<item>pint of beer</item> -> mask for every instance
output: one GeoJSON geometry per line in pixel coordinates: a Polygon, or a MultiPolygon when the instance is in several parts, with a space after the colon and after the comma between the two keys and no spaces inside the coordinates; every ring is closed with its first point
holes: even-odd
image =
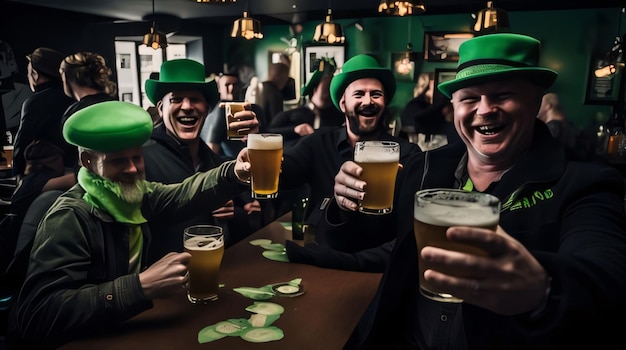
{"type": "Polygon", "coordinates": [[[224,240],[222,228],[218,226],[208,225],[196,225],[185,228],[184,233],[184,249],[192,255],[188,265],[189,275],[189,284],[187,293],[188,299],[191,303],[207,303],[218,299],[219,271],[224,251],[224,240]]]}
{"type": "MultiPolygon", "coordinates": [[[[486,252],[477,247],[462,243],[450,241],[446,238],[446,230],[452,226],[470,226],[487,228],[495,230],[499,221],[500,203],[498,198],[488,194],[451,189],[431,189],[419,191],[415,194],[414,209],[414,231],[418,253],[426,246],[430,246],[477,255],[485,256],[486,252]]],[[[431,267],[428,262],[422,260],[420,253],[418,255],[420,293],[425,296],[436,301],[458,303],[463,301],[444,291],[438,290],[424,279],[424,272],[431,267]]],[[[442,273],[458,276],[461,274],[452,270],[437,270],[442,273]]]]}
{"type": "Polygon", "coordinates": [[[389,141],[362,141],[356,143],[354,157],[354,161],[360,165],[363,169],[360,179],[366,182],[365,195],[363,199],[359,201],[359,211],[364,213],[378,215],[390,213],[393,207],[394,191],[397,172],[398,173],[400,148],[398,143],[389,141]]]}
{"type": "Polygon", "coordinates": [[[227,132],[227,140],[241,140],[250,130],[249,128],[237,129],[230,129],[230,123],[238,121],[235,117],[235,113],[245,110],[245,102],[224,102],[225,108],[225,113],[227,132]]]}
{"type": "Polygon", "coordinates": [[[247,144],[249,159],[251,166],[250,170],[251,175],[252,198],[262,199],[275,198],[278,196],[278,188],[281,165],[283,153],[283,138],[281,134],[249,134],[247,144]]]}

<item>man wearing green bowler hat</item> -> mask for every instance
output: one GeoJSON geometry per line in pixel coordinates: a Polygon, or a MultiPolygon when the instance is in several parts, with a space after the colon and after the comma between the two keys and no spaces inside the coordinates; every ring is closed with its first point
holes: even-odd
{"type": "MultiPolygon", "coordinates": [[[[440,84],[438,90],[451,99],[454,109],[454,126],[463,142],[436,149],[414,157],[404,164],[407,175],[391,221],[378,226],[371,222],[350,221],[336,227],[337,232],[385,229],[397,229],[397,239],[377,294],[344,349],[624,349],[624,321],[612,316],[626,312],[626,221],[623,204],[624,182],[618,171],[603,162],[580,161],[550,134],[545,124],[536,118],[544,94],[557,78],[557,72],[539,65],[541,43],[532,37],[509,33],[482,35],[460,45],[456,78],[440,84]],[[416,191],[429,188],[451,188],[487,193],[498,197],[502,205],[497,230],[462,226],[449,227],[445,233],[448,240],[480,247],[486,254],[481,256],[425,245],[417,248],[413,232],[414,198],[416,191]],[[433,265],[422,274],[434,290],[461,298],[463,303],[444,303],[428,299],[419,292],[418,254],[433,265]]],[[[355,200],[366,192],[357,177],[360,167],[347,161],[336,176],[334,210],[347,213],[356,209],[355,200]]]]}
{"type": "MultiPolygon", "coordinates": [[[[324,212],[333,194],[333,180],[342,163],[354,159],[354,148],[357,142],[369,140],[394,141],[400,143],[400,163],[411,154],[420,150],[417,146],[390,134],[386,121],[387,107],[395,94],[396,88],[396,81],[390,69],[381,65],[375,57],[365,54],[359,54],[345,62],[340,73],[333,76],[329,88],[330,97],[334,105],[344,116],[344,125],[318,131],[301,139],[297,144],[285,151],[280,180],[280,189],[294,189],[307,183],[309,187],[309,197],[304,217],[304,223],[315,231],[315,243],[303,248],[289,241],[286,247],[290,261],[343,269],[377,271],[384,269],[385,261],[380,261],[376,255],[373,262],[366,257],[357,262],[350,259],[345,261],[341,254],[332,257],[325,254],[329,250],[349,253],[379,246],[394,239],[395,235],[393,231],[388,231],[328,235],[326,230],[324,212]]],[[[402,177],[401,169],[397,177],[402,177]]]]}
{"type": "MultiPolygon", "coordinates": [[[[146,96],[156,107],[161,120],[154,126],[150,142],[145,143],[143,151],[147,180],[166,184],[177,183],[199,171],[206,171],[220,165],[223,161],[221,157],[212,151],[199,135],[210,111],[218,109],[219,95],[215,80],[205,81],[205,68],[203,64],[189,59],[177,59],[164,62],[160,68],[159,78],[146,80],[146,96]]],[[[168,234],[172,232],[182,233],[185,227],[200,223],[217,225],[223,227],[226,247],[230,246],[260,228],[260,211],[248,213],[248,209],[255,201],[250,196],[250,191],[242,191],[226,201],[219,208],[199,212],[194,215],[187,215],[174,221],[166,217],[158,217],[148,223],[153,234],[151,249],[150,264],[167,252],[183,249],[183,242],[179,236],[168,234]]],[[[255,113],[249,110],[239,112],[237,116],[252,129],[258,124],[255,113]]],[[[256,208],[261,206],[256,202],[256,208]]]]}
{"type": "MultiPolygon", "coordinates": [[[[10,325],[10,342],[21,348],[53,348],[87,333],[104,331],[152,307],[152,299],[169,296],[179,291],[187,281],[187,264],[190,257],[189,253],[170,252],[152,265],[147,265],[151,235],[147,223],[156,216],[167,216],[174,220],[185,213],[217,208],[235,193],[241,191],[249,177],[249,163],[244,161],[244,151],[239,159],[224,163],[215,169],[193,175],[181,183],[170,185],[145,181],[142,146],[152,134],[152,121],[149,114],[140,107],[126,102],[111,101],[93,105],[75,113],[64,123],[63,134],[67,142],[78,147],[81,167],[77,177],[79,183],[60,196],[41,221],[34,241],[26,279],[12,310],[10,325]]],[[[181,233],[171,232],[182,239],[181,233]]]]}

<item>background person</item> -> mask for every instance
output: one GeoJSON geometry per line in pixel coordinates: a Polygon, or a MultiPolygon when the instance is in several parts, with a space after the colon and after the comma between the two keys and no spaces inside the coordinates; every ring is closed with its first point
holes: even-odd
{"type": "Polygon", "coordinates": [[[268,128],[268,132],[283,134],[283,140],[285,148],[289,148],[299,141],[302,137],[309,135],[321,128],[340,126],[344,124],[345,118],[343,114],[333,104],[329,92],[330,82],[336,69],[334,60],[324,58],[320,62],[319,68],[313,74],[311,78],[302,89],[302,95],[308,97],[308,102],[301,107],[281,112],[273,118],[268,128]]]}
{"type": "Polygon", "coordinates": [[[25,169],[24,151],[31,142],[45,139],[63,150],[65,146],[61,131],[63,114],[73,101],[64,94],[59,69],[63,56],[60,52],[50,48],[40,47],[27,56],[28,63],[27,68],[27,75],[31,90],[36,93],[23,102],[20,124],[14,140],[13,167],[13,175],[22,176],[25,169]]]}

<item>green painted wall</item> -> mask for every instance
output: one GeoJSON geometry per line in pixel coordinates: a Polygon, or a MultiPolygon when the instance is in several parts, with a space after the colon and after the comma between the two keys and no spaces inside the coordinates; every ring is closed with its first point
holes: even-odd
{"type": "MultiPolygon", "coordinates": [[[[610,48],[620,26],[620,16],[623,23],[622,30],[626,27],[626,15],[621,13],[619,8],[604,9],[530,12],[510,12],[509,16],[512,32],[534,36],[542,42],[542,65],[553,69],[559,72],[559,77],[551,90],[559,95],[565,112],[578,127],[586,127],[592,125],[598,120],[605,121],[612,112],[612,107],[604,105],[584,105],[587,82],[592,58],[602,54],[610,48]]],[[[372,53],[390,67],[391,53],[405,51],[409,39],[413,46],[413,52],[424,52],[424,32],[468,32],[473,23],[470,14],[462,15],[450,15],[399,17],[376,17],[336,21],[343,25],[346,38],[346,58],[359,53],[372,53]],[[358,31],[353,24],[357,21],[363,25],[364,31],[358,31]]],[[[268,58],[268,51],[285,51],[289,46],[280,38],[291,39],[288,25],[263,26],[264,39],[250,42],[240,39],[228,39],[224,60],[230,64],[244,61],[254,65],[260,78],[265,78],[267,74],[268,58]]],[[[398,112],[412,96],[413,82],[398,82],[398,91],[392,103],[398,112]]],[[[438,68],[456,68],[456,64],[449,62],[430,62],[422,60],[416,64],[416,71],[431,72],[438,68]]],[[[306,22],[299,44],[304,46],[312,37],[315,26],[324,19],[306,22]]]]}

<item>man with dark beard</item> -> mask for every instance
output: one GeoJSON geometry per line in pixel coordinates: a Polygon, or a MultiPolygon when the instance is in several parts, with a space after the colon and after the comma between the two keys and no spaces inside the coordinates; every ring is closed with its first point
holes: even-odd
{"type": "Polygon", "coordinates": [[[380,246],[394,239],[392,231],[366,235],[358,234],[344,235],[326,235],[324,211],[333,194],[334,178],[343,162],[353,160],[355,144],[359,141],[372,140],[394,141],[400,143],[400,163],[412,153],[419,152],[418,146],[390,134],[385,123],[385,111],[396,90],[396,82],[391,70],[381,66],[373,56],[363,54],[355,56],[343,64],[342,72],[333,77],[330,84],[330,95],[334,106],[345,115],[345,125],[321,130],[301,138],[297,144],[285,151],[280,182],[280,189],[288,188],[292,189],[305,184],[310,185],[310,195],[304,218],[304,223],[308,230],[315,230],[315,242],[303,248],[292,242],[287,242],[287,253],[291,262],[309,263],[326,267],[354,270],[383,271],[386,261],[378,259],[376,254],[371,261],[366,255],[358,261],[350,258],[350,253],[380,246]]]}
{"type": "MultiPolygon", "coordinates": [[[[187,266],[190,257],[189,253],[170,252],[152,265],[147,267],[149,245],[151,237],[147,222],[158,216],[167,216],[174,220],[184,213],[217,209],[235,193],[245,188],[249,175],[246,150],[242,151],[237,160],[226,162],[214,169],[193,175],[181,183],[168,185],[145,181],[142,145],[151,137],[152,121],[149,114],[140,107],[126,102],[111,101],[92,105],[73,114],[64,125],[63,134],[68,142],[78,147],[81,166],[77,176],[78,183],[57,199],[41,222],[34,241],[26,278],[12,311],[10,325],[10,344],[20,348],[53,348],[87,333],[101,332],[152,307],[152,299],[171,296],[181,290],[188,281],[187,266]]],[[[181,232],[171,232],[182,239],[181,232]]]]}

